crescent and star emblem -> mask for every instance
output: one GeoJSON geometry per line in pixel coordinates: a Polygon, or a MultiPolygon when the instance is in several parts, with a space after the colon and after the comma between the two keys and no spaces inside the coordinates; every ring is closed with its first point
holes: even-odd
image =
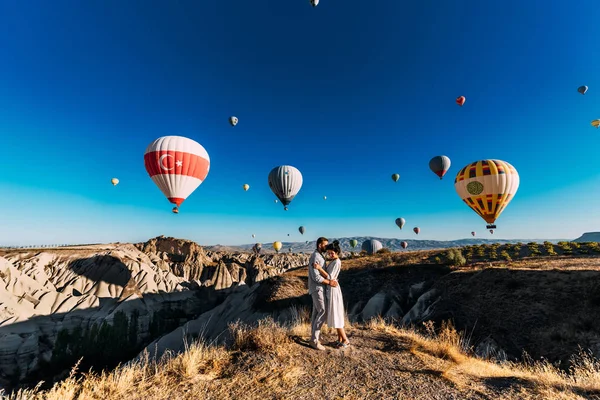
{"type": "MultiPolygon", "coordinates": [[[[176,167],[167,168],[165,165],[165,161],[164,163],[165,158],[169,157],[173,157],[173,156],[169,154],[164,154],[166,155],[162,155],[159,159],[159,165],[162,170],[169,171],[173,170],[176,167]]],[[[182,167],[182,161],[178,160],[175,163],[177,167],[182,167]]]]}

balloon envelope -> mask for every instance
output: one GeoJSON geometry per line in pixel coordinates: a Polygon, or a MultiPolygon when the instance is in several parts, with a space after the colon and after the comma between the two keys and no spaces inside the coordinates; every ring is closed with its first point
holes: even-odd
{"type": "Polygon", "coordinates": [[[304,226],[300,226],[299,228],[299,232],[302,234],[304,234],[305,231],[305,227],[304,226]]]}
{"type": "Polygon", "coordinates": [[[319,0],[310,0],[311,5],[314,7],[315,7],[319,4],[319,0]]]}
{"type": "Polygon", "coordinates": [[[187,197],[205,180],[210,168],[210,158],[203,146],[191,139],[179,136],[164,136],[153,141],[146,149],[144,157],[145,168],[151,178],[171,203],[180,206],[187,197]]]}
{"type": "Polygon", "coordinates": [[[399,174],[393,174],[392,177],[393,181],[396,182],[399,180],[400,176],[399,174]]]}
{"type": "Polygon", "coordinates": [[[282,243],[278,241],[277,241],[273,243],[273,247],[277,253],[282,247],[282,243]]]}
{"type": "Polygon", "coordinates": [[[474,232],[471,232],[472,236],[476,236],[476,232],[472,231],[474,232]]]}
{"type": "Polygon", "coordinates": [[[243,188],[246,192],[248,190],[250,186],[248,184],[244,184],[243,187],[243,188]]]}
{"type": "Polygon", "coordinates": [[[286,211],[287,207],[297,194],[302,186],[303,178],[299,170],[292,166],[284,165],[273,168],[270,172],[268,178],[269,186],[273,192],[283,204],[286,211]]]}
{"type": "Polygon", "coordinates": [[[583,95],[587,92],[588,88],[588,86],[584,86],[586,85],[582,86],[581,86],[577,89],[579,93],[581,93],[583,95]]]}
{"type": "Polygon", "coordinates": [[[364,241],[361,246],[361,249],[365,251],[370,255],[375,254],[375,253],[383,248],[382,244],[378,240],[371,239],[364,241]]]}
{"type": "Polygon", "coordinates": [[[111,182],[115,187],[119,182],[119,179],[115,178],[113,178],[112,177],[111,182]]]}
{"type": "Polygon", "coordinates": [[[420,232],[420,228],[419,227],[416,227],[412,230],[417,234],[421,233],[420,232]]]}
{"type": "Polygon", "coordinates": [[[403,218],[397,218],[395,221],[396,224],[401,230],[402,228],[403,227],[405,223],[405,219],[403,218]]]}
{"type": "Polygon", "coordinates": [[[451,160],[445,154],[440,156],[436,156],[431,159],[429,163],[430,169],[438,176],[439,176],[441,180],[449,169],[451,165],[451,160]]]}
{"type": "Polygon", "coordinates": [[[493,224],[513,198],[517,191],[520,183],[520,179],[517,170],[510,164],[504,161],[488,159],[474,162],[469,164],[459,171],[455,179],[455,190],[460,197],[466,204],[489,224],[493,224]]]}
{"type": "Polygon", "coordinates": [[[406,241],[402,241],[401,243],[401,247],[405,249],[408,247],[408,243],[406,241]]]}
{"type": "Polygon", "coordinates": [[[358,241],[354,239],[352,239],[351,241],[350,239],[350,244],[352,248],[354,248],[358,245],[358,241]]]}
{"type": "Polygon", "coordinates": [[[238,118],[234,116],[231,116],[229,119],[229,121],[232,126],[236,126],[238,122],[238,118]]]}
{"type": "Polygon", "coordinates": [[[596,119],[591,122],[591,125],[597,128],[600,126],[600,119],[596,119]]]}
{"type": "Polygon", "coordinates": [[[460,96],[456,99],[456,103],[460,106],[463,106],[466,100],[465,96],[460,96]]]}

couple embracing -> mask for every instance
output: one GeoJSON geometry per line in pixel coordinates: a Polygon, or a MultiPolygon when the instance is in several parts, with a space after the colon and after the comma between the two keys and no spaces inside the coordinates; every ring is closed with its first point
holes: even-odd
{"type": "Polygon", "coordinates": [[[344,329],[345,316],[342,293],[337,280],[341,269],[341,262],[340,258],[341,250],[337,240],[330,244],[326,238],[320,237],[317,241],[317,248],[310,257],[308,268],[308,289],[312,298],[313,306],[311,320],[311,347],[321,350],[326,350],[320,342],[321,329],[324,323],[337,330],[338,338],[335,347],[344,348],[350,345],[344,329]],[[326,266],[325,253],[329,262],[326,266]]]}

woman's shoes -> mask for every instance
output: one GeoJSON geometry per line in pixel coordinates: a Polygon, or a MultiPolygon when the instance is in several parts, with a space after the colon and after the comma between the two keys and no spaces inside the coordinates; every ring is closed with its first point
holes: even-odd
{"type": "Polygon", "coordinates": [[[340,342],[338,341],[336,345],[337,348],[346,348],[350,346],[350,342],[340,342]]]}

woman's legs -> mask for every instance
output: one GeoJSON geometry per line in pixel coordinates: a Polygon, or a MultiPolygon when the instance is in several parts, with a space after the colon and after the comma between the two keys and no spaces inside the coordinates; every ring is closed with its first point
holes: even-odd
{"type": "Polygon", "coordinates": [[[343,343],[347,343],[349,342],[345,332],[344,328],[336,328],[338,335],[338,341],[339,341],[343,343]]]}

